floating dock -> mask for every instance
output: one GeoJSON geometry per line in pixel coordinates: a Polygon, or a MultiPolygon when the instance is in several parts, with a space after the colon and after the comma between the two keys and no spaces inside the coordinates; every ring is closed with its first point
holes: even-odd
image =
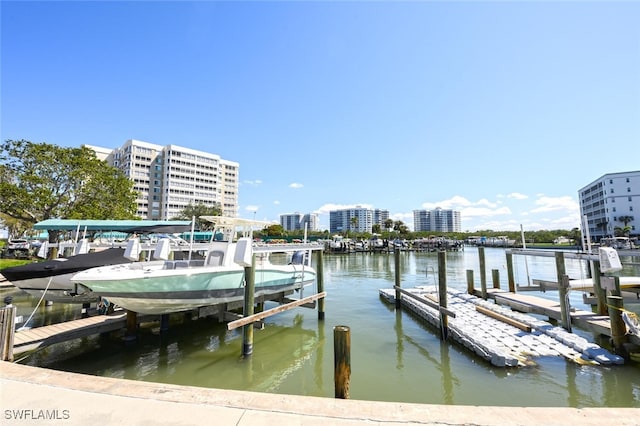
{"type": "MultiPolygon", "coordinates": [[[[624,364],[624,359],[589,341],[560,327],[526,314],[514,311],[509,308],[457,290],[447,290],[448,335],[455,341],[497,367],[515,367],[535,364],[535,358],[549,356],[561,356],[577,363],[597,365],[624,364]]],[[[410,289],[402,289],[401,304],[407,309],[424,319],[437,328],[441,327],[441,311],[437,308],[438,288],[433,286],[420,286],[410,289]]],[[[396,289],[380,289],[379,294],[387,301],[395,303],[396,289]]]]}

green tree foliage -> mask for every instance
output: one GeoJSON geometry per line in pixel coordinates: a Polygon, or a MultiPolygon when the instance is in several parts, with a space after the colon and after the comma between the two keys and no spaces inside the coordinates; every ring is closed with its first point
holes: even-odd
{"type": "Polygon", "coordinates": [[[223,213],[219,206],[208,206],[201,202],[194,204],[190,202],[178,215],[172,218],[178,220],[192,220],[195,216],[196,220],[196,227],[200,230],[206,231],[214,228],[213,224],[205,220],[200,220],[199,217],[204,216],[219,216],[223,213]]]}
{"type": "Polygon", "coordinates": [[[135,219],[136,203],[136,194],[133,190],[133,184],[122,172],[96,157],[94,152],[87,147],[77,148],[69,148],[43,143],[34,143],[24,140],[6,140],[0,147],[0,212],[8,217],[31,225],[50,218],[81,219],[135,219]]]}
{"type": "Polygon", "coordinates": [[[283,227],[279,224],[274,224],[264,228],[261,232],[261,234],[265,236],[270,236],[274,237],[276,236],[281,237],[286,235],[286,233],[283,227]]]}

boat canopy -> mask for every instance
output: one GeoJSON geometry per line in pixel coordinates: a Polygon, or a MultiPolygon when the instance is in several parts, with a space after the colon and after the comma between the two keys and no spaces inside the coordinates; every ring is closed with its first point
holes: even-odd
{"type": "Polygon", "coordinates": [[[142,233],[157,232],[183,232],[191,229],[191,221],[177,220],[166,221],[146,220],[86,220],[64,219],[49,219],[37,223],[32,227],[37,230],[51,230],[72,231],[77,229],[95,231],[118,231],[131,233],[136,232],[142,233]]]}

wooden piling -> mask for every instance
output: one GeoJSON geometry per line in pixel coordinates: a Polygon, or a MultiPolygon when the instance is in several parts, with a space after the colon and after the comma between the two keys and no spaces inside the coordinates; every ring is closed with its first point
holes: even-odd
{"type": "Polygon", "coordinates": [[[500,285],[499,270],[497,269],[492,269],[492,278],[493,288],[496,289],[500,289],[500,285]]]}
{"type": "Polygon", "coordinates": [[[467,286],[467,293],[473,296],[475,291],[474,286],[474,271],[472,270],[466,270],[467,286]]]}
{"type": "Polygon", "coordinates": [[[623,346],[626,342],[627,339],[626,334],[626,327],[622,318],[623,302],[623,298],[620,296],[609,295],[607,298],[609,308],[608,309],[610,319],[611,333],[611,344],[616,354],[624,353],[623,346]]]}
{"type": "MultiPolygon", "coordinates": [[[[243,316],[251,316],[254,312],[255,278],[255,255],[252,255],[252,262],[250,267],[245,267],[245,280],[244,303],[243,316]]],[[[251,356],[253,351],[253,324],[251,323],[243,326],[243,339],[242,356],[247,357],[251,356]]]]}
{"type": "Polygon", "coordinates": [[[2,361],[14,362],[14,354],[13,349],[14,345],[15,327],[16,307],[9,302],[6,306],[0,309],[0,357],[2,361]]]}
{"type": "Polygon", "coordinates": [[[563,275],[558,287],[560,308],[561,312],[561,319],[563,328],[570,332],[572,329],[570,311],[570,306],[568,294],[569,290],[569,278],[567,274],[563,275]]]}
{"type": "Polygon", "coordinates": [[[169,314],[162,314],[160,318],[160,331],[161,333],[165,333],[168,332],[169,328],[169,314]]]}
{"type": "Polygon", "coordinates": [[[485,254],[484,247],[479,247],[478,250],[479,256],[480,270],[481,292],[481,297],[485,300],[487,300],[487,288],[486,271],[485,254]]]}
{"type": "Polygon", "coordinates": [[[515,277],[514,273],[513,260],[513,253],[509,252],[506,253],[507,272],[509,292],[514,293],[516,292],[515,277]]]}
{"type": "Polygon", "coordinates": [[[351,370],[350,359],[350,328],[347,326],[336,326],[334,329],[334,372],[335,394],[335,398],[345,399],[349,399],[350,379],[351,370]]]}
{"type": "MultiPolygon", "coordinates": [[[[439,285],[438,283],[439,304],[440,308],[447,308],[447,295],[446,272],[446,251],[438,251],[438,269],[439,285]]],[[[440,317],[441,339],[446,342],[448,335],[448,317],[441,309],[439,316],[440,317]]]]}
{"type": "Polygon", "coordinates": [[[559,292],[559,300],[561,311],[561,321],[564,328],[569,331],[571,330],[569,311],[567,294],[569,285],[568,276],[565,279],[566,273],[565,260],[563,252],[555,252],[555,258],[557,277],[559,292]]]}
{"type": "Polygon", "coordinates": [[[597,300],[597,311],[598,315],[607,315],[608,312],[606,296],[606,293],[601,284],[600,265],[600,260],[592,261],[592,277],[594,285],[594,292],[596,296],[597,300]]]}
{"type": "MultiPolygon", "coordinates": [[[[394,260],[395,282],[395,286],[399,288],[401,287],[400,270],[400,251],[396,246],[394,249],[394,260]]],[[[396,294],[395,303],[397,309],[401,309],[401,292],[398,290],[396,290],[396,294]]]]}
{"type": "Polygon", "coordinates": [[[137,335],[138,324],[137,319],[137,312],[126,310],[126,330],[127,328],[125,339],[128,340],[135,340],[137,335]]]}
{"type": "MultiPolygon", "coordinates": [[[[317,250],[317,263],[316,268],[317,292],[320,293],[324,292],[324,282],[323,259],[323,250],[317,250]]],[[[318,320],[325,320],[325,302],[324,298],[318,299],[318,320]]]]}

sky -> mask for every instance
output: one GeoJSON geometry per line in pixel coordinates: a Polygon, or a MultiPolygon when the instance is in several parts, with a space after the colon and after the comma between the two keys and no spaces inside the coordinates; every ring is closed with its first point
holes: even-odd
{"type": "Polygon", "coordinates": [[[241,217],[279,222],[280,213],[319,213],[320,229],[328,229],[329,211],[358,206],[389,210],[391,217],[413,227],[413,210],[441,208],[461,211],[462,231],[568,229],[581,226],[577,191],[607,173],[640,170],[640,1],[141,1],[0,1],[0,120],[2,140],[21,139],[72,147],[88,144],[114,149],[130,138],[162,145],[174,144],[219,155],[240,165],[239,213],[241,217]]]}

